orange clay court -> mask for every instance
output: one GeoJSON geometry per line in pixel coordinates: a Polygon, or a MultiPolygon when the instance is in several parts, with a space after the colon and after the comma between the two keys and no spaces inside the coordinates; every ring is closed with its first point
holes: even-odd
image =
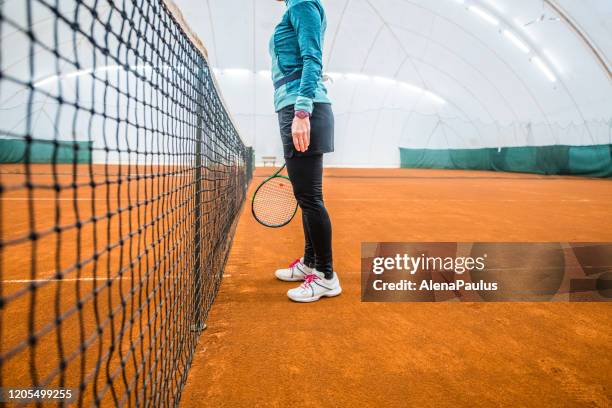
{"type": "MultiPolygon", "coordinates": [[[[609,407],[612,403],[612,306],[608,303],[360,303],[360,243],[369,241],[612,241],[612,185],[609,180],[483,172],[399,169],[325,169],[325,197],[334,225],[335,269],[340,273],[344,294],[309,305],[291,303],[284,294],[292,285],[275,280],[272,272],[301,254],[300,216],[283,229],[262,228],[251,216],[249,201],[243,206],[222,284],[197,347],[181,403],[182,407],[319,406],[577,406],[609,407]]],[[[4,295],[25,288],[30,268],[30,243],[25,241],[21,252],[16,249],[5,255],[4,295]]],[[[19,197],[5,194],[1,207],[4,214],[3,235],[20,236],[28,231],[27,214],[19,197]]],[[[7,309],[3,325],[13,325],[13,338],[22,338],[27,331],[27,296],[7,309]]],[[[28,383],[29,354],[23,358],[13,359],[4,374],[15,385],[28,383]]],[[[45,313],[63,305],[55,305],[55,286],[37,292],[36,309],[42,323],[50,319],[45,313]]],[[[90,192],[83,191],[82,200],[67,199],[63,213],[91,212],[90,192]]],[[[35,197],[36,219],[53,226],[53,207],[41,196],[35,197]]],[[[51,334],[42,338],[34,357],[41,361],[57,352],[56,338],[51,334]]],[[[69,321],[61,328],[67,350],[79,344],[77,323],[69,321]]],[[[80,291],[89,293],[96,282],[86,278],[92,273],[86,267],[81,273],[80,291]]],[[[63,285],[61,298],[68,304],[75,302],[77,286],[63,285]]],[[[272,168],[258,168],[249,189],[249,196],[272,168]]],[[[89,371],[99,352],[95,345],[84,354],[85,371],[89,371]]],[[[54,269],[53,259],[47,259],[41,244],[38,271],[54,269]]],[[[96,328],[93,310],[83,310],[86,325],[96,328]]],[[[79,365],[66,371],[65,384],[78,377],[79,365]]],[[[75,242],[64,236],[65,254],[74,253],[75,242]]],[[[22,181],[19,175],[3,174],[3,184],[22,181]]],[[[105,294],[119,303],[120,284],[105,294]]],[[[104,388],[104,374],[96,381],[104,388]]],[[[35,175],[35,182],[50,176],[35,175]]],[[[49,367],[57,366],[57,361],[48,361],[49,367]]]]}
{"type": "MultiPolygon", "coordinates": [[[[612,239],[612,184],[607,180],[464,171],[393,169],[326,169],[324,183],[326,204],[333,220],[335,269],[342,275],[343,295],[307,305],[290,302],[283,293],[292,285],[275,280],[273,271],[301,253],[299,216],[286,227],[274,231],[258,225],[245,208],[240,219],[225,276],[208,321],[209,328],[199,343],[182,402],[182,407],[291,406],[385,406],[389,407],[494,406],[582,406],[605,407],[612,405],[612,306],[608,303],[360,303],[360,245],[362,241],[608,241],[612,239]]],[[[258,168],[250,191],[272,170],[258,168]]]]}

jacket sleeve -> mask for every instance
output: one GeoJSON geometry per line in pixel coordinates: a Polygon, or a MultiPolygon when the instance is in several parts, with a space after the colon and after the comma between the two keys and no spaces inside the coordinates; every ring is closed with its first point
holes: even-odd
{"type": "Polygon", "coordinates": [[[300,86],[295,106],[295,111],[302,110],[312,113],[313,109],[313,101],[315,94],[322,72],[322,41],[321,37],[322,21],[321,13],[317,4],[312,1],[303,1],[290,8],[289,13],[290,20],[296,33],[303,62],[303,68],[300,86]]]}

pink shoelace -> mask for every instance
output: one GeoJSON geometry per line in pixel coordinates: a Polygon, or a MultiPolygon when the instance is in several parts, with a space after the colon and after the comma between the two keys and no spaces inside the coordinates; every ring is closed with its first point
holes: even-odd
{"type": "Polygon", "coordinates": [[[302,261],[300,260],[302,259],[298,258],[292,262],[289,266],[289,268],[292,268],[296,265],[302,261]]]}
{"type": "Polygon", "coordinates": [[[316,280],[320,280],[321,278],[317,275],[313,273],[305,276],[304,282],[301,285],[301,287],[306,288],[308,288],[310,284],[316,280]]]}

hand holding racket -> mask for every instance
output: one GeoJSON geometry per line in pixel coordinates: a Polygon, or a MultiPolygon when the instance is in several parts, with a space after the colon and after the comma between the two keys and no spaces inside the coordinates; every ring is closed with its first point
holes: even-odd
{"type": "Polygon", "coordinates": [[[288,177],[280,174],[284,170],[285,166],[284,164],[277,172],[268,178],[257,187],[252,200],[252,213],[255,219],[261,224],[268,227],[277,228],[288,224],[293,218],[297,211],[298,204],[293,192],[291,183],[288,177]]]}

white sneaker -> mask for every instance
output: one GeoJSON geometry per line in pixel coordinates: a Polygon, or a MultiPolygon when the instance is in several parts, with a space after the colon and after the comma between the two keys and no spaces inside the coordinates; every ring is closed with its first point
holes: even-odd
{"type": "Polygon", "coordinates": [[[312,273],[312,268],[306,266],[303,262],[303,258],[299,258],[290,264],[288,268],[283,269],[279,269],[275,271],[275,275],[279,280],[292,282],[297,281],[303,281],[307,275],[312,273]]]}
{"type": "Polygon", "coordinates": [[[332,280],[323,279],[325,275],[315,270],[314,272],[305,276],[304,281],[299,287],[290,290],[286,293],[290,299],[297,302],[313,302],[318,300],[322,297],[332,297],[340,295],[342,291],[337,275],[335,271],[332,280]]]}

